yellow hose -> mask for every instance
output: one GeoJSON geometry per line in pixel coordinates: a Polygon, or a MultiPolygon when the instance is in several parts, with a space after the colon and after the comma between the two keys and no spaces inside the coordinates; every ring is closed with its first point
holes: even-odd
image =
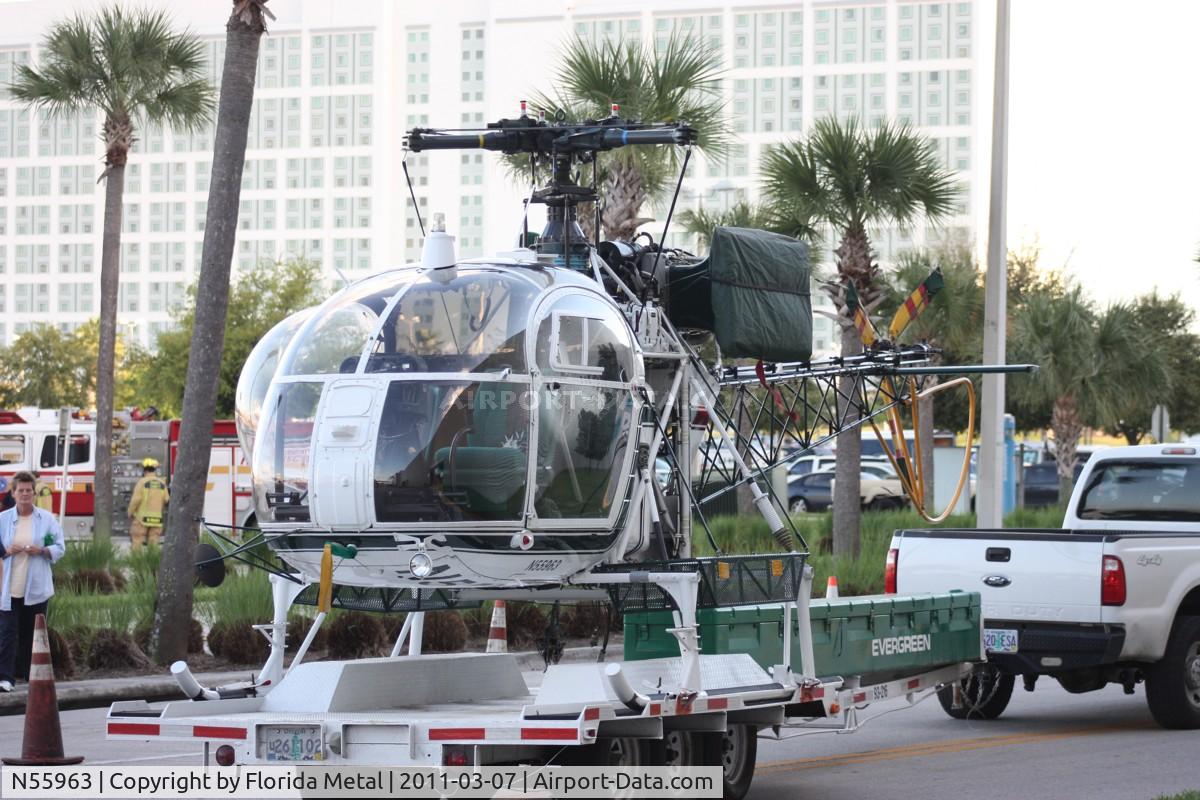
{"type": "Polygon", "coordinates": [[[908,378],[908,392],[906,397],[899,396],[890,378],[885,378],[882,387],[886,397],[894,404],[888,409],[888,425],[891,430],[894,446],[890,445],[873,416],[869,420],[884,453],[899,477],[902,487],[923,519],[936,524],[946,519],[955,507],[968,480],[976,410],[976,397],[973,383],[966,377],[959,377],[919,392],[917,391],[915,378],[908,378]],[[968,398],[968,435],[959,477],[951,500],[941,513],[932,516],[925,504],[925,477],[922,466],[923,445],[920,435],[920,414],[918,408],[918,400],[965,384],[968,398]],[[914,432],[913,451],[910,455],[903,431],[902,409],[911,408],[914,432]]]}

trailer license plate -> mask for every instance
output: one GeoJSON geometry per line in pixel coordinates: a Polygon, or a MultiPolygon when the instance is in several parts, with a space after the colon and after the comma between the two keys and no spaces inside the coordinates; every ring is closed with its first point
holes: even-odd
{"type": "Polygon", "coordinates": [[[260,735],[266,761],[323,761],[322,732],[320,726],[268,726],[260,729],[260,735]]]}
{"type": "Polygon", "coordinates": [[[1018,653],[1018,631],[1014,629],[984,629],[984,642],[986,651],[996,653],[1018,653]]]}

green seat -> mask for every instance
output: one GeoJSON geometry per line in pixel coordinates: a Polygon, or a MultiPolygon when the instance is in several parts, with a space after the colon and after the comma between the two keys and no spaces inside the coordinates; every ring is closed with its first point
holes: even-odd
{"type": "Polygon", "coordinates": [[[518,402],[505,407],[501,400],[507,391],[521,391],[522,386],[510,384],[482,384],[473,396],[471,426],[454,449],[453,465],[450,460],[451,447],[442,447],[435,452],[433,461],[442,478],[445,491],[452,494],[462,493],[464,509],[484,517],[510,519],[518,517],[523,509],[526,477],[526,452],[522,447],[528,436],[526,417],[518,402]]]}

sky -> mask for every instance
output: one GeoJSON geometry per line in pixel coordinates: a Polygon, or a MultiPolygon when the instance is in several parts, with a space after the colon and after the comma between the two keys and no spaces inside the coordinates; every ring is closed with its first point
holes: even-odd
{"type": "Polygon", "coordinates": [[[1164,293],[1179,292],[1200,312],[1200,265],[1194,260],[1200,250],[1200,44],[1200,4],[1186,0],[1154,0],[1118,3],[1105,0],[1011,0],[1009,164],[1007,239],[1011,249],[1038,241],[1045,267],[1064,266],[1102,304],[1127,299],[1155,288],[1164,293]]]}

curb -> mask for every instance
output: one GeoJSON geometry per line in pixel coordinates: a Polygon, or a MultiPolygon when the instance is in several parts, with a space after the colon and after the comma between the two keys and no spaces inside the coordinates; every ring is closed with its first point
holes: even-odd
{"type": "MultiPolygon", "coordinates": [[[[56,689],[59,710],[72,710],[105,707],[116,701],[141,700],[152,702],[185,699],[177,683],[168,674],[133,677],[56,682],[56,689]]],[[[24,715],[27,702],[27,686],[23,684],[10,693],[0,694],[0,716],[24,715]]],[[[212,686],[247,680],[251,671],[242,671],[202,673],[195,676],[203,686],[212,686]]],[[[596,660],[600,647],[565,647],[560,663],[583,663],[596,660]]],[[[522,671],[540,671],[545,667],[540,653],[534,652],[513,653],[522,671]]],[[[608,660],[612,660],[621,652],[620,639],[609,643],[608,660]]]]}

